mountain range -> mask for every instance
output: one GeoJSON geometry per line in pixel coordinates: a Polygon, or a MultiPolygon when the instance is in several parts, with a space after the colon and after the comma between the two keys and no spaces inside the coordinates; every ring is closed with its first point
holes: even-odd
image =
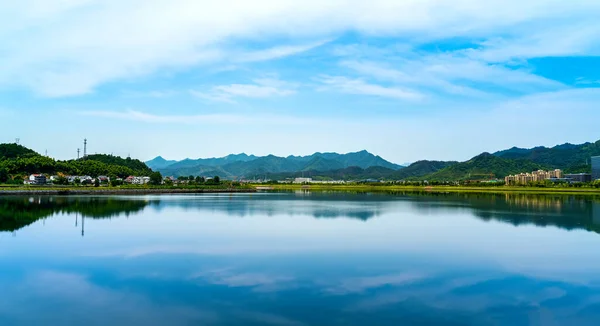
{"type": "Polygon", "coordinates": [[[261,177],[277,173],[286,173],[316,171],[329,171],[354,167],[365,169],[372,167],[380,167],[395,171],[403,167],[390,162],[380,157],[363,150],[358,152],[344,154],[332,153],[316,153],[306,156],[295,156],[279,157],[274,155],[258,156],[243,154],[233,154],[219,158],[197,159],[187,159],[180,161],[170,161],[161,157],[145,162],[149,167],[160,172],[164,175],[180,176],[199,175],[218,175],[225,178],[248,178],[261,177]]]}
{"type": "Polygon", "coordinates": [[[317,153],[306,156],[296,156],[280,157],[272,155],[258,156],[243,154],[234,154],[219,158],[199,159],[187,159],[180,161],[172,161],[159,157],[145,163],[152,169],[160,171],[163,175],[184,176],[194,175],[219,176],[226,178],[256,178],[283,179],[303,176],[318,179],[351,180],[374,179],[397,180],[436,180],[440,181],[461,180],[479,180],[502,178],[507,175],[542,169],[561,169],[568,173],[590,172],[589,157],[600,155],[600,141],[592,143],[586,143],[577,145],[568,143],[551,147],[518,148],[516,147],[492,153],[482,153],[465,162],[420,160],[407,166],[395,164],[366,151],[343,154],[333,153],[317,153]]]}

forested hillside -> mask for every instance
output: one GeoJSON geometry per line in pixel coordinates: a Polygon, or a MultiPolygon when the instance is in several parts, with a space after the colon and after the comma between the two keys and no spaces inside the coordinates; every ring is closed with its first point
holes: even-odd
{"type": "Polygon", "coordinates": [[[94,177],[101,175],[120,177],[126,177],[130,175],[149,175],[152,171],[141,161],[127,158],[127,159],[109,155],[90,155],[86,159],[59,161],[39,154],[32,150],[20,145],[12,144],[0,144],[0,182],[5,182],[10,181],[21,182],[25,176],[35,173],[75,175],[88,175],[94,177]]]}
{"type": "Polygon", "coordinates": [[[441,181],[468,180],[475,180],[499,178],[503,178],[508,175],[524,172],[529,172],[541,169],[546,169],[547,167],[533,162],[529,160],[519,159],[518,160],[501,158],[488,153],[484,153],[475,157],[468,161],[455,164],[439,171],[425,176],[423,179],[441,181]]]}
{"type": "Polygon", "coordinates": [[[550,168],[559,168],[571,173],[582,172],[589,172],[589,161],[591,156],[600,156],[600,140],[593,143],[587,143],[576,145],[567,143],[549,148],[547,147],[537,147],[530,149],[526,149],[514,147],[510,149],[494,153],[495,156],[507,159],[525,159],[550,168]]]}

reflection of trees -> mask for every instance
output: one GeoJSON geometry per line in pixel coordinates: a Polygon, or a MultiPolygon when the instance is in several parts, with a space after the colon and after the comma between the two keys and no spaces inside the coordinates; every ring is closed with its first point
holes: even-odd
{"type": "Polygon", "coordinates": [[[396,198],[391,196],[379,194],[360,194],[344,192],[314,192],[301,194],[285,193],[256,194],[246,195],[226,195],[188,197],[184,199],[174,198],[161,200],[161,206],[175,206],[188,211],[215,212],[221,212],[231,216],[243,217],[257,215],[273,216],[278,214],[289,215],[309,215],[315,218],[347,218],[367,220],[380,215],[386,207],[391,208],[390,204],[394,203],[396,198]]]}
{"type": "Polygon", "coordinates": [[[565,195],[502,194],[480,194],[430,193],[420,193],[418,194],[403,194],[411,197],[418,209],[466,209],[474,212],[475,216],[486,221],[499,221],[517,226],[521,225],[554,226],[567,230],[582,229],[600,233],[600,198],[587,196],[565,195]]]}
{"type": "Polygon", "coordinates": [[[95,218],[108,218],[132,214],[142,210],[151,203],[159,210],[163,208],[174,207],[190,211],[211,213],[218,212],[241,217],[257,215],[273,216],[278,214],[293,215],[309,215],[315,218],[351,218],[365,221],[385,213],[404,209],[399,203],[409,204],[419,213],[426,214],[430,212],[439,213],[455,211],[463,211],[485,221],[497,221],[517,226],[529,224],[540,226],[554,226],[566,229],[583,229],[600,233],[600,199],[587,196],[555,195],[448,193],[428,193],[401,192],[387,194],[328,192],[313,192],[297,194],[282,193],[265,195],[250,195],[188,196],[184,198],[170,197],[157,197],[153,200],[144,200],[128,198],[109,197],[0,197],[0,231],[15,231],[40,219],[60,213],[77,214],[82,217],[95,218]]]}
{"type": "Polygon", "coordinates": [[[59,213],[77,213],[84,217],[96,219],[116,217],[122,215],[128,215],[142,210],[151,202],[140,200],[125,200],[116,198],[88,197],[5,197],[0,199],[0,232],[5,231],[14,231],[33,223],[38,220],[59,213]]]}

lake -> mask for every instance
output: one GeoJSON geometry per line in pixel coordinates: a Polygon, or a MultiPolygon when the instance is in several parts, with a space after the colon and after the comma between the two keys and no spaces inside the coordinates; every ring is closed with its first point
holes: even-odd
{"type": "Polygon", "coordinates": [[[469,194],[378,194],[300,192],[276,193],[109,197],[0,197],[0,325],[414,325],[600,325],[600,200],[591,197],[469,194]]]}

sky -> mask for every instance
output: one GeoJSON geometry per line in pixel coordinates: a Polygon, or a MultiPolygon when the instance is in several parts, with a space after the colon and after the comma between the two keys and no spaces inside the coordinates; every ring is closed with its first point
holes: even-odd
{"type": "Polygon", "coordinates": [[[365,149],[399,164],[423,159],[466,160],[482,152],[492,152],[514,146],[528,147],[600,140],[600,0],[516,0],[249,0],[20,0],[0,3],[0,142],[14,142],[18,137],[21,144],[59,159],[75,158],[87,137],[89,153],[108,153],[148,160],[160,155],[168,159],[215,157],[242,152],[258,155],[305,155],[317,152],[353,152],[365,149]]]}

